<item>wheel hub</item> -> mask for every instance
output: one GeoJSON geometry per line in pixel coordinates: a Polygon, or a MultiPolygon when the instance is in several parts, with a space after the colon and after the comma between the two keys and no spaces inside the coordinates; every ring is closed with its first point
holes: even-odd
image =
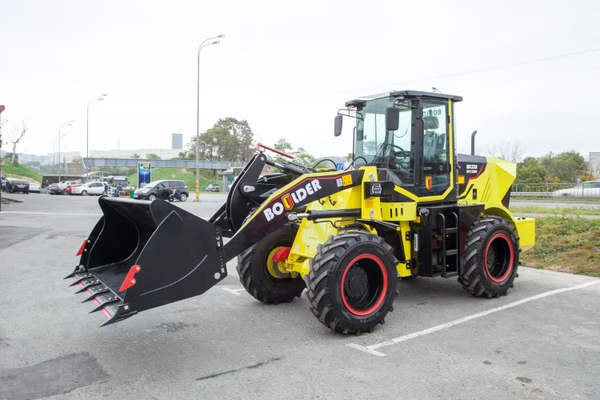
{"type": "Polygon", "coordinates": [[[284,269],[284,261],[278,261],[280,262],[273,261],[275,255],[278,251],[284,247],[277,247],[272,249],[267,258],[266,264],[268,272],[271,276],[275,278],[280,279],[290,278],[291,274],[284,269]]]}
{"type": "Polygon", "coordinates": [[[488,252],[487,259],[487,265],[490,270],[496,265],[497,259],[497,252],[496,245],[492,244],[488,252]]]}
{"type": "Polygon", "coordinates": [[[348,272],[345,284],[345,292],[349,297],[353,298],[357,298],[363,296],[368,289],[368,277],[367,273],[364,269],[359,266],[355,266],[348,271],[348,272]]]}

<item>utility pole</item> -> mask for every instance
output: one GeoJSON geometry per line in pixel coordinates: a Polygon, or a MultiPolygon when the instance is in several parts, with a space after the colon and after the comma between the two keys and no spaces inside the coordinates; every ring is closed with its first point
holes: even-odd
{"type": "Polygon", "coordinates": [[[196,147],[195,145],[196,153],[196,202],[200,201],[199,200],[199,109],[200,107],[199,102],[200,80],[200,53],[203,47],[211,45],[218,45],[221,41],[217,40],[205,45],[207,41],[215,39],[223,38],[226,36],[222,34],[215,37],[209,38],[204,40],[199,47],[197,57],[197,115],[196,120],[197,124],[196,137],[196,147]]]}
{"type": "MultiPolygon", "coordinates": [[[[103,98],[107,96],[107,94],[102,94],[102,95],[92,99],[88,102],[87,108],[86,121],[86,158],[89,158],[89,108],[92,103],[96,101],[100,101],[105,99],[103,98]]],[[[89,170],[87,166],[88,165],[84,163],[85,167],[85,173],[86,177],[85,182],[88,182],[88,178],[89,170]]]]}
{"type": "Polygon", "coordinates": [[[71,126],[74,121],[72,120],[66,124],[62,125],[59,129],[58,142],[58,165],[59,169],[58,176],[58,182],[62,181],[61,180],[61,166],[62,168],[61,159],[61,147],[60,143],[61,135],[61,129],[66,126],[71,126]]]}

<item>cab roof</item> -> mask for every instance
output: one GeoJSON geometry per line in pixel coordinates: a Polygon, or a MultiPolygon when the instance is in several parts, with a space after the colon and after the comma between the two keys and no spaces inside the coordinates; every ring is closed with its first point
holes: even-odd
{"type": "Polygon", "coordinates": [[[429,92],[409,90],[402,90],[398,91],[392,91],[384,93],[380,93],[372,95],[364,96],[358,99],[352,100],[345,103],[346,107],[363,107],[367,101],[386,97],[393,98],[403,98],[407,99],[422,98],[449,100],[459,102],[463,100],[462,96],[433,92],[429,92]]]}

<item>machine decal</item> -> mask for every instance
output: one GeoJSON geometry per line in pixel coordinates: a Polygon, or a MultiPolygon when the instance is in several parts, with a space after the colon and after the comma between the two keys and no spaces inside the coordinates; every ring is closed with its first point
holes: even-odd
{"type": "Polygon", "coordinates": [[[281,200],[283,205],[286,210],[290,210],[293,208],[294,204],[290,194],[287,194],[283,196],[281,200]]]}
{"type": "Polygon", "coordinates": [[[322,189],[318,179],[315,179],[308,182],[303,186],[290,193],[283,195],[280,201],[275,202],[272,206],[264,208],[263,213],[267,221],[270,221],[277,216],[282,214],[284,210],[288,210],[292,208],[294,204],[298,204],[304,200],[310,195],[312,195],[318,192],[322,189]]]}
{"type": "Polygon", "coordinates": [[[431,190],[431,189],[433,185],[433,181],[431,176],[426,176],[425,179],[425,186],[427,190],[431,190]]]}

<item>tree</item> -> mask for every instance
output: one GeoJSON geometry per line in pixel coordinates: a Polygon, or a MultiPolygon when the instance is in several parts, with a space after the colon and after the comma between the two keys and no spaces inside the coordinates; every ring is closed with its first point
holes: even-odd
{"type": "Polygon", "coordinates": [[[306,166],[311,166],[315,164],[316,163],[316,159],[312,155],[308,154],[304,148],[300,147],[291,154],[296,157],[293,161],[298,164],[300,164],[306,166]]]}
{"type": "Polygon", "coordinates": [[[515,183],[530,183],[528,184],[543,183],[542,177],[545,173],[543,166],[541,166],[537,159],[533,157],[526,157],[523,161],[517,164],[517,175],[515,183]]]}
{"type": "MultiPolygon", "coordinates": [[[[285,139],[284,138],[280,138],[275,144],[273,147],[277,150],[289,154],[292,152],[293,148],[291,143],[285,139]]],[[[289,159],[279,155],[275,155],[272,157],[274,162],[281,164],[285,163],[285,162],[291,160],[289,159]]]]}
{"type": "Polygon", "coordinates": [[[154,153],[148,153],[150,154],[146,154],[146,158],[149,159],[156,159],[158,160],[162,158],[158,155],[154,153]]]}
{"type": "Polygon", "coordinates": [[[13,144],[12,155],[11,164],[16,165],[19,163],[15,161],[16,159],[16,149],[17,145],[26,133],[27,131],[27,125],[26,121],[22,121],[22,124],[21,129],[15,128],[12,133],[13,134],[9,134],[9,139],[12,143],[13,144]]]}
{"type": "Polygon", "coordinates": [[[136,159],[140,159],[140,155],[138,153],[134,153],[131,157],[131,158],[136,159]]]}
{"type": "Polygon", "coordinates": [[[540,163],[543,167],[546,175],[542,177],[546,182],[557,182],[574,183],[580,181],[580,178],[589,174],[589,166],[582,155],[577,152],[572,150],[572,151],[563,152],[555,155],[551,152],[540,159],[540,163]]]}
{"type": "MultiPolygon", "coordinates": [[[[244,162],[248,161],[254,152],[252,146],[253,138],[253,134],[248,122],[244,120],[240,121],[231,117],[220,119],[209,129],[199,136],[199,141],[198,152],[201,159],[212,161],[239,161],[244,162]]],[[[196,139],[194,136],[190,144],[190,153],[195,155],[196,151],[196,139]]]]}
{"type": "Polygon", "coordinates": [[[284,152],[291,155],[296,157],[292,160],[279,155],[273,155],[272,158],[276,163],[282,164],[290,161],[296,164],[307,166],[311,166],[316,163],[316,159],[305,150],[304,148],[300,147],[294,150],[292,144],[288,140],[284,138],[280,138],[273,147],[277,150],[284,152]]]}
{"type": "Polygon", "coordinates": [[[518,163],[520,162],[523,155],[523,150],[518,142],[517,143],[513,143],[502,141],[489,147],[486,151],[487,155],[511,162],[518,163]]]}
{"type": "Polygon", "coordinates": [[[239,146],[238,153],[232,161],[245,161],[249,160],[254,152],[253,145],[253,132],[249,125],[248,121],[244,120],[240,121],[231,117],[223,119],[219,119],[215,125],[222,127],[227,128],[231,135],[235,137],[239,146]]]}

